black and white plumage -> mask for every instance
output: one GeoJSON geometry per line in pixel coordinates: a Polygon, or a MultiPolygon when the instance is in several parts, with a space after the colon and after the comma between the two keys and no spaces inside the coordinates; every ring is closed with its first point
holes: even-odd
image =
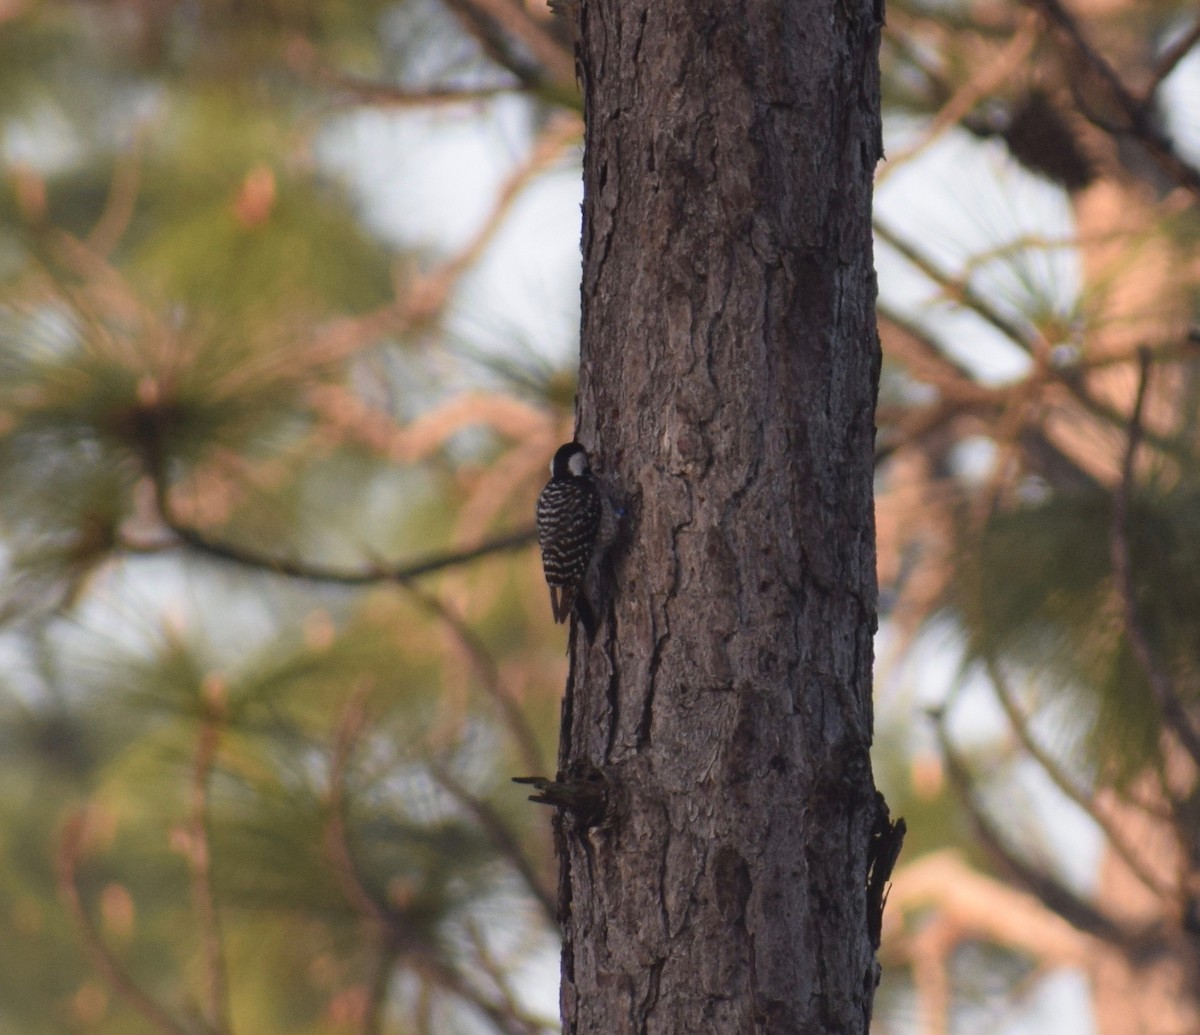
{"type": "Polygon", "coordinates": [[[537,529],[546,580],[549,586],[555,622],[564,623],[575,607],[590,636],[594,628],[593,611],[586,597],[585,584],[611,539],[615,526],[612,510],[591,472],[587,453],[579,443],[572,441],[557,449],[551,464],[551,478],[540,494],[537,505],[537,529]]]}

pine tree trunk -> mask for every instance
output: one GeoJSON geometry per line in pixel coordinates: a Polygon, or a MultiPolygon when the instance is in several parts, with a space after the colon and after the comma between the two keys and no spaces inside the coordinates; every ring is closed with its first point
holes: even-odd
{"type": "Polygon", "coordinates": [[[582,367],[578,434],[627,511],[612,561],[615,587],[593,644],[576,629],[563,727],[561,771],[607,792],[603,813],[581,806],[561,811],[564,1029],[572,1035],[866,1032],[876,979],[867,888],[869,842],[880,814],[870,766],[872,643],[876,617],[872,497],[874,405],[879,369],[870,214],[873,169],[880,154],[877,48],[882,11],[869,0],[581,0],[580,51],[586,110],[582,367]]]}

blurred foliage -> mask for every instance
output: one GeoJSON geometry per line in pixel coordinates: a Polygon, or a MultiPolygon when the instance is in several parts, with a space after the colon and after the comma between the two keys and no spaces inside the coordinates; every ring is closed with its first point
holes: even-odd
{"type": "Polygon", "coordinates": [[[527,526],[533,497],[569,401],[495,379],[473,408],[458,402],[430,337],[473,259],[386,242],[321,156],[316,140],[328,120],[354,110],[357,91],[454,90],[512,81],[436,3],[75,4],[28,1],[0,13],[0,481],[0,647],[6,660],[0,704],[0,917],[0,1032],[226,1030],[298,1032],[535,1029],[486,971],[518,966],[553,949],[547,821],[508,780],[552,754],[563,665],[560,642],[543,618],[533,557],[488,558],[409,587],[403,565],[527,526]],[[415,271],[438,279],[438,292],[420,296],[415,271]]]}
{"type": "MultiPolygon", "coordinates": [[[[969,658],[1003,659],[1026,670],[1031,677],[1074,694],[1092,726],[1092,757],[1104,759],[1113,767],[1107,775],[1129,779],[1158,763],[1163,719],[1143,671],[1132,654],[1114,595],[1110,539],[1104,532],[1112,520],[1113,500],[1108,494],[1070,494],[995,515],[962,564],[960,613],[966,627],[969,658]]],[[[1149,495],[1132,506],[1129,523],[1129,542],[1141,628],[1156,656],[1178,677],[1192,705],[1199,677],[1200,627],[1182,617],[1200,614],[1200,499],[1191,491],[1149,495]]]]}
{"type": "MultiPolygon", "coordinates": [[[[979,919],[1015,908],[1001,886],[1014,885],[1052,921],[1095,935],[1119,954],[1131,951],[1138,923],[1160,923],[1185,945],[1195,937],[1178,916],[1194,914],[1200,831],[1194,806],[1197,756],[1162,702],[1163,689],[1200,730],[1200,622],[1196,428],[1200,273],[1193,244],[1200,197],[1198,24],[1194,5],[1176,2],[927,3],[889,2],[881,54],[888,160],[879,171],[876,201],[883,373],[877,489],[881,588],[902,668],[921,716],[910,725],[894,700],[883,703],[877,766],[892,811],[905,814],[911,830],[902,863],[954,843],[980,876],[969,906],[965,888],[898,906],[892,964],[910,967],[884,994],[898,1012],[884,1027],[975,1031],[973,980],[959,965],[973,939],[992,939],[1025,966],[1068,967],[1047,945],[979,919]],[[1100,836],[1103,867],[1080,876],[1081,837],[1100,836]],[[1113,561],[1118,547],[1129,555],[1128,594],[1113,561]],[[1134,427],[1134,399],[1144,376],[1146,406],[1134,427]]],[[[1146,973],[1096,978],[1095,1007],[1112,1030],[1167,1031],[1162,1001],[1151,1003],[1146,973]],[[1131,1013],[1109,1018],[1118,1001],[1131,1013]]],[[[1194,958],[1164,947],[1161,980],[1189,1031],[1200,1012],[1194,958]]],[[[1022,997],[1018,966],[1000,997],[1012,1006],[1022,997]]],[[[1026,1015],[1004,1026],[1047,1030],[1045,1015],[1026,1015]]]]}
{"type": "MultiPolygon", "coordinates": [[[[579,103],[566,27],[531,2],[502,27],[470,0],[77,3],[19,0],[0,11],[0,830],[0,1033],[164,1031],[126,986],[134,985],[184,1031],[538,1032],[556,955],[547,820],[508,779],[551,769],[565,661],[532,553],[498,554],[412,579],[407,566],[528,526],[534,495],[571,412],[575,377],[494,328],[474,342],[449,315],[471,301],[469,278],[521,189],[576,148],[578,126],[544,132],[579,103]],[[498,191],[493,220],[461,251],[387,230],[316,141],[365,110],[389,114],[419,142],[503,123],[504,149],[537,153],[498,191]],[[225,973],[229,1026],[211,989],[225,973]]],[[[990,664],[1009,674],[1059,765],[1090,794],[1164,776],[1163,727],[1113,593],[1112,518],[1129,420],[1134,346],[1150,348],[1156,385],[1127,533],[1143,635],[1193,708],[1200,626],[1196,442],[1197,203],[1153,135],[1197,116],[1155,93],[1135,126],[1079,52],[1024,4],[892,0],[882,49],[887,148],[879,201],[884,359],[879,480],[881,580],[891,626],[913,642],[950,628],[961,647],[960,677],[935,709],[940,723],[990,664]],[[1090,225],[1108,191],[1129,226],[1090,225]],[[891,172],[929,182],[889,198],[891,172]]],[[[918,719],[887,717],[876,748],[881,783],[910,828],[905,860],[957,845],[978,868],[1001,871],[918,719]]],[[[1187,0],[1111,4],[1085,26],[1112,66],[1142,87],[1195,17],[1187,0]]],[[[1029,980],[1031,956],[985,945],[978,931],[944,961],[955,978],[954,1030],[975,1030],[1029,980]]],[[[961,750],[979,793],[1023,847],[1038,844],[1010,789],[1026,759],[994,722],[961,750]]],[[[912,983],[890,969],[876,1024],[911,1028],[912,983]]],[[[888,961],[901,969],[927,914],[904,915],[888,961]]],[[[1169,803],[1181,837],[1196,832],[1187,800],[1169,803]]]]}

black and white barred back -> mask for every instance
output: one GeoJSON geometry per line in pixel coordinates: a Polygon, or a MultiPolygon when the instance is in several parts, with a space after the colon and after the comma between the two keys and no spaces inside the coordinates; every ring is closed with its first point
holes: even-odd
{"type": "Polygon", "coordinates": [[[586,451],[575,441],[558,448],[551,465],[551,479],[540,494],[537,505],[537,528],[545,575],[550,591],[553,615],[557,623],[565,622],[570,614],[597,550],[605,511],[603,498],[590,472],[586,451]]]}

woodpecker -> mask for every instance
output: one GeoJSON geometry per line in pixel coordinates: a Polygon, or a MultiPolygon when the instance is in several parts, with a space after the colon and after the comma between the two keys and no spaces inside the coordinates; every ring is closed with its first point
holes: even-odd
{"type": "Polygon", "coordinates": [[[601,557],[614,536],[616,521],[613,509],[590,470],[587,452],[578,442],[571,441],[558,448],[550,465],[551,478],[540,494],[537,505],[537,529],[546,580],[549,585],[553,615],[557,623],[565,623],[573,608],[580,618],[590,639],[595,631],[595,616],[589,594],[598,588],[597,568],[601,557]]]}

